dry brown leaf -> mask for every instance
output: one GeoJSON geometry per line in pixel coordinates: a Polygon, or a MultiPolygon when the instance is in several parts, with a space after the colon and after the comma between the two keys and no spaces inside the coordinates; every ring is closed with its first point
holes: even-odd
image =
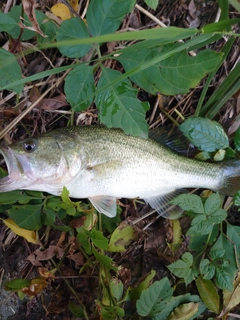
{"type": "Polygon", "coordinates": [[[43,261],[48,260],[54,257],[55,256],[60,259],[63,257],[64,253],[64,249],[61,248],[57,246],[52,245],[48,246],[50,247],[41,252],[41,248],[36,250],[28,256],[27,260],[28,260],[35,266],[39,266],[41,267],[42,265],[40,261],[43,261]]]}
{"type": "Polygon", "coordinates": [[[68,106],[69,104],[66,99],[64,95],[60,95],[53,98],[49,98],[43,99],[42,104],[42,110],[56,110],[64,106],[68,106]]]}
{"type": "Polygon", "coordinates": [[[24,10],[28,17],[32,25],[32,27],[28,27],[22,24],[25,27],[23,28],[29,29],[35,31],[41,35],[42,37],[46,37],[41,30],[37,21],[35,13],[35,9],[36,5],[35,0],[22,0],[22,3],[24,10]]]}

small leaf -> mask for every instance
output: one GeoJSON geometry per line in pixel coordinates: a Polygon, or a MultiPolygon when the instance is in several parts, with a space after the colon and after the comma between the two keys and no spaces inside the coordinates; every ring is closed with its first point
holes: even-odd
{"type": "Polygon", "coordinates": [[[210,234],[214,226],[214,224],[211,220],[210,222],[205,215],[198,215],[192,220],[191,225],[187,233],[188,236],[195,235],[201,235],[210,234]]]}
{"type": "Polygon", "coordinates": [[[118,319],[124,317],[125,313],[124,309],[121,308],[117,306],[111,306],[105,305],[101,302],[97,300],[96,299],[97,309],[99,313],[100,319],[109,320],[118,319]]]}
{"type": "Polygon", "coordinates": [[[190,302],[188,303],[182,304],[180,305],[176,308],[174,310],[169,316],[167,319],[170,320],[188,320],[192,318],[198,311],[199,303],[190,302]]]}
{"type": "Polygon", "coordinates": [[[222,268],[218,267],[216,269],[216,274],[214,279],[216,283],[216,284],[219,288],[231,291],[233,290],[232,280],[228,272],[222,268]]]}
{"type": "Polygon", "coordinates": [[[104,250],[107,249],[108,244],[108,240],[107,238],[103,236],[102,232],[101,232],[97,230],[93,229],[89,232],[90,231],[85,231],[86,233],[90,238],[95,246],[99,248],[104,250]]]}
{"type": "Polygon", "coordinates": [[[197,270],[193,266],[193,257],[191,253],[187,252],[185,252],[182,256],[182,258],[170,264],[168,267],[169,270],[178,277],[180,278],[184,278],[186,285],[187,285],[193,281],[194,279],[198,274],[197,270]]]}
{"type": "Polygon", "coordinates": [[[220,308],[220,298],[217,291],[216,287],[213,284],[211,280],[207,280],[205,279],[201,276],[199,276],[196,280],[196,282],[197,288],[201,298],[208,309],[216,313],[217,314],[219,314],[220,308]]]}
{"type": "Polygon", "coordinates": [[[147,5],[152,9],[155,10],[156,9],[159,2],[158,0],[144,0],[147,5]]]}
{"type": "Polygon", "coordinates": [[[70,45],[58,46],[61,53],[66,56],[68,57],[75,58],[80,58],[84,56],[90,50],[91,46],[92,45],[79,45],[77,44],[77,40],[83,38],[87,38],[89,37],[86,25],[85,24],[81,19],[77,18],[71,18],[73,19],[63,21],[63,22],[60,27],[56,34],[57,42],[59,42],[69,40],[76,40],[76,45],[70,45]]]}
{"type": "Polygon", "coordinates": [[[8,281],[7,280],[4,284],[4,287],[6,291],[13,291],[21,289],[29,285],[30,285],[31,281],[32,280],[20,279],[16,279],[8,281]]]}
{"type": "Polygon", "coordinates": [[[37,243],[38,243],[36,236],[36,233],[33,231],[28,230],[21,228],[11,219],[7,219],[3,220],[4,224],[9,228],[16,234],[26,239],[28,242],[36,244],[37,243]]]}
{"type": "Polygon", "coordinates": [[[234,144],[237,152],[238,151],[239,153],[240,149],[240,127],[236,130],[234,138],[234,144]]]}
{"type": "Polygon", "coordinates": [[[133,288],[131,288],[127,291],[129,291],[124,299],[124,300],[128,301],[129,300],[135,300],[139,299],[144,289],[145,291],[149,286],[152,280],[155,276],[156,275],[156,271],[155,270],[151,270],[151,272],[147,275],[143,281],[139,283],[137,287],[133,288]]]}
{"type": "Polygon", "coordinates": [[[89,30],[92,36],[96,36],[113,33],[117,30],[126,14],[131,12],[136,1],[134,0],[127,0],[129,1],[121,0],[91,0],[89,4],[86,16],[89,30]]]}
{"type": "Polygon", "coordinates": [[[108,257],[99,253],[93,246],[92,251],[95,257],[99,262],[110,270],[118,271],[117,270],[117,268],[112,265],[113,261],[108,257]]]}
{"type": "Polygon", "coordinates": [[[216,150],[223,149],[227,148],[229,145],[229,141],[227,136],[220,124],[214,121],[212,121],[206,118],[196,117],[190,117],[181,124],[180,129],[184,134],[191,142],[193,144],[201,150],[208,152],[215,152],[216,150]]]}
{"type": "Polygon", "coordinates": [[[111,236],[107,250],[113,252],[122,252],[126,251],[127,247],[134,241],[138,239],[138,235],[135,229],[132,227],[123,222],[114,231],[111,236]]]}
{"type": "MultiPolygon", "coordinates": [[[[0,48],[0,87],[10,84],[15,81],[17,80],[21,80],[22,78],[22,74],[20,66],[17,61],[17,60],[13,54],[9,52],[4,49],[0,48]]],[[[19,86],[12,87],[9,89],[17,93],[21,93],[23,89],[23,85],[17,85],[19,86]]]]}
{"type": "Polygon", "coordinates": [[[112,85],[112,81],[120,76],[121,73],[112,69],[102,67],[102,74],[98,83],[98,90],[108,84],[108,88],[96,96],[96,104],[100,112],[100,119],[108,128],[113,127],[120,128],[125,131],[126,134],[130,134],[147,138],[148,136],[148,126],[145,117],[146,112],[149,107],[147,103],[140,102],[137,98],[138,91],[131,86],[130,80],[126,79],[116,85],[112,85]]]}
{"type": "Polygon", "coordinates": [[[181,194],[169,202],[172,204],[174,204],[180,206],[183,210],[190,211],[197,213],[204,213],[204,209],[201,198],[199,196],[192,194],[181,194]]]}
{"type": "Polygon", "coordinates": [[[37,204],[39,205],[31,205],[13,206],[8,212],[9,215],[19,227],[30,230],[39,230],[42,226],[41,216],[42,212],[41,210],[42,208],[42,204],[37,204]]]}
{"type": "Polygon", "coordinates": [[[205,212],[208,215],[212,215],[210,214],[214,212],[221,207],[221,199],[220,195],[216,193],[212,193],[207,199],[204,206],[205,212]]]}
{"type": "Polygon", "coordinates": [[[208,259],[204,259],[200,261],[199,269],[201,273],[202,274],[204,279],[212,279],[214,277],[215,273],[215,266],[213,264],[212,265],[208,259]]]}
{"type": "Polygon", "coordinates": [[[93,72],[93,68],[85,64],[81,64],[75,68],[69,73],[65,79],[65,84],[64,89],[66,97],[72,108],[74,110],[78,112],[86,109],[90,106],[93,101],[94,96],[93,98],[87,98],[93,94],[95,89],[94,84],[93,72]]]}
{"type": "Polygon", "coordinates": [[[123,284],[121,280],[116,278],[112,278],[110,282],[110,289],[113,296],[118,302],[122,296],[124,288],[123,284]]]}

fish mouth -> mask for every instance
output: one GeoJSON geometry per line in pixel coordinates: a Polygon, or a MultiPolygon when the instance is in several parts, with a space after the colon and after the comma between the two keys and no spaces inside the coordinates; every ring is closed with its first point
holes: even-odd
{"type": "Polygon", "coordinates": [[[23,188],[25,186],[26,182],[24,178],[24,174],[26,167],[26,165],[24,165],[24,159],[18,159],[14,153],[10,148],[6,147],[2,147],[1,146],[0,151],[1,158],[3,158],[3,162],[5,162],[5,166],[7,167],[8,175],[0,179],[0,192],[5,192],[23,188]]]}

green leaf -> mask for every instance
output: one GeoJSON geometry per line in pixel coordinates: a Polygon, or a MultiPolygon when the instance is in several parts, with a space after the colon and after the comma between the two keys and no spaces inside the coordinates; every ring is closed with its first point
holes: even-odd
{"type": "MultiPolygon", "coordinates": [[[[131,80],[148,92],[155,95],[159,92],[168,95],[183,94],[189,92],[189,89],[195,87],[204,76],[208,72],[212,71],[222,57],[220,55],[210,50],[201,51],[196,57],[191,57],[184,49],[181,52],[173,54],[168,58],[161,61],[156,64],[130,76],[131,80]]],[[[169,51],[179,47],[180,47],[179,43],[174,45],[166,45],[162,47],[148,48],[144,48],[136,52],[136,51],[123,52],[118,58],[126,71],[128,71],[135,67],[139,67],[146,62],[156,58],[156,57],[160,57],[169,51]]]]}
{"type": "Polygon", "coordinates": [[[240,151],[240,127],[236,130],[234,138],[234,143],[235,147],[238,152],[240,151]]]}
{"type": "Polygon", "coordinates": [[[237,258],[240,259],[240,227],[238,226],[231,225],[230,223],[227,223],[227,234],[228,239],[230,239],[236,248],[235,253],[236,251],[237,258]]]}
{"type": "Polygon", "coordinates": [[[201,150],[208,152],[215,152],[216,150],[223,149],[227,148],[229,145],[229,141],[227,136],[222,127],[219,123],[210,120],[206,118],[196,117],[190,117],[184,121],[184,123],[180,125],[180,129],[183,133],[190,141],[193,144],[201,150]]]}
{"type": "Polygon", "coordinates": [[[219,288],[231,291],[233,290],[233,286],[232,283],[233,279],[232,279],[227,271],[222,268],[218,267],[216,267],[216,272],[215,277],[214,279],[216,284],[219,288]]]}
{"type": "Polygon", "coordinates": [[[151,272],[146,276],[144,280],[139,283],[137,287],[132,288],[130,287],[125,297],[124,298],[125,301],[131,300],[135,300],[139,299],[143,291],[144,290],[148,288],[152,280],[155,276],[156,275],[156,271],[155,270],[151,270],[151,272]]]}
{"type": "Polygon", "coordinates": [[[195,235],[201,235],[210,234],[213,228],[214,224],[213,222],[206,218],[208,217],[204,215],[198,215],[192,220],[191,225],[187,233],[188,236],[195,235]]]}
{"type": "Polygon", "coordinates": [[[200,197],[194,194],[181,194],[169,202],[172,204],[173,204],[177,205],[186,211],[191,211],[195,213],[204,213],[204,209],[202,201],[200,197]]]}
{"type": "Polygon", "coordinates": [[[210,217],[209,215],[208,218],[209,222],[211,222],[215,224],[221,223],[222,221],[226,219],[227,215],[227,213],[224,209],[220,208],[219,209],[212,213],[210,217]]]}
{"type": "MultiPolygon", "coordinates": [[[[0,86],[4,86],[12,83],[13,82],[22,78],[22,74],[21,69],[14,55],[4,49],[0,48],[0,86]]],[[[22,84],[21,85],[13,86],[8,89],[11,90],[17,93],[21,93],[24,87],[22,84]]]]}
{"type": "Polygon", "coordinates": [[[224,289],[229,288],[226,290],[231,290],[232,283],[236,275],[237,270],[235,253],[234,246],[225,236],[221,233],[218,239],[212,247],[210,251],[210,256],[212,251],[225,249],[224,259],[220,258],[216,260],[214,260],[214,264],[216,268],[216,274],[217,276],[217,272],[219,273],[218,277],[220,280],[220,284],[214,277],[214,280],[219,287],[224,289]],[[228,266],[222,269],[224,270],[223,275],[221,275],[221,272],[218,272],[219,267],[223,264],[224,260],[228,261],[228,266]],[[222,282],[221,280],[222,277],[222,282]]]}
{"type": "Polygon", "coordinates": [[[100,317],[100,319],[109,320],[118,319],[124,317],[125,313],[124,309],[121,308],[117,306],[111,306],[105,305],[101,302],[97,300],[96,299],[97,309],[98,310],[100,317]]]}
{"type": "Polygon", "coordinates": [[[182,258],[174,262],[168,266],[168,269],[179,278],[184,278],[184,280],[186,284],[187,285],[193,281],[194,279],[198,274],[197,270],[193,266],[193,257],[191,253],[187,252],[185,252],[182,256],[182,258]]]}
{"type": "Polygon", "coordinates": [[[229,2],[234,8],[240,12],[240,4],[238,0],[229,0],[229,2]]]}
{"type": "Polygon", "coordinates": [[[122,296],[124,288],[123,284],[121,280],[116,278],[112,278],[110,281],[110,289],[113,296],[117,301],[120,300],[120,299],[122,296]]]}
{"type": "Polygon", "coordinates": [[[78,231],[77,237],[79,241],[80,244],[88,255],[91,255],[92,254],[92,250],[89,237],[86,233],[86,231],[81,228],[79,228],[78,231]]]}
{"type": "Polygon", "coordinates": [[[46,35],[46,37],[43,37],[39,34],[37,34],[37,41],[39,45],[46,43],[52,43],[55,39],[58,28],[56,24],[44,14],[42,12],[38,11],[36,11],[36,16],[39,24],[44,35],[46,35]]]}
{"type": "Polygon", "coordinates": [[[96,104],[100,112],[100,121],[108,127],[115,127],[120,128],[124,130],[126,134],[130,134],[147,138],[148,134],[148,127],[147,123],[145,119],[145,114],[149,107],[148,103],[144,103],[140,102],[137,98],[137,90],[132,87],[130,81],[126,79],[117,85],[112,85],[112,81],[118,78],[121,73],[115,70],[102,67],[102,74],[99,81],[98,85],[98,89],[100,89],[108,83],[108,88],[101,93],[96,95],[96,104]]]}
{"type": "Polygon", "coordinates": [[[136,1],[137,0],[127,0],[129,1],[121,0],[91,0],[89,4],[86,16],[88,25],[89,31],[92,36],[96,36],[101,35],[113,33],[117,30],[126,14],[131,12],[136,1]]]}
{"type": "Polygon", "coordinates": [[[13,38],[17,38],[19,33],[19,27],[16,21],[7,14],[0,12],[0,32],[5,32],[9,34],[13,38]]]}
{"type": "Polygon", "coordinates": [[[155,10],[156,9],[159,2],[158,0],[144,0],[144,1],[151,9],[155,10]]]}
{"type": "Polygon", "coordinates": [[[73,18],[68,20],[63,21],[60,28],[59,29],[56,34],[57,42],[70,40],[76,40],[76,45],[71,45],[61,46],[59,47],[59,51],[64,55],[68,57],[75,58],[80,58],[84,56],[90,50],[91,46],[92,45],[81,45],[77,44],[77,40],[83,38],[87,38],[89,37],[86,25],[85,24],[81,19],[77,18],[73,18]]]}
{"type": "Polygon", "coordinates": [[[42,227],[41,214],[42,204],[38,204],[40,205],[30,205],[14,206],[10,209],[8,211],[9,216],[10,216],[19,227],[30,230],[37,230],[41,228],[42,227]]]}
{"type": "Polygon", "coordinates": [[[174,310],[169,316],[167,319],[170,320],[188,320],[192,318],[198,311],[199,303],[190,302],[188,303],[182,304],[180,305],[176,308],[174,310]]]}
{"type": "Polygon", "coordinates": [[[99,262],[110,270],[117,271],[117,268],[112,265],[113,261],[108,257],[99,253],[93,246],[92,250],[92,254],[93,253],[95,257],[99,262]]]}
{"type": "Polygon", "coordinates": [[[95,246],[99,248],[104,250],[107,249],[108,245],[108,240],[107,238],[103,236],[102,232],[99,231],[95,229],[90,230],[92,231],[85,231],[86,233],[90,238],[95,246]]]}
{"type": "Polygon", "coordinates": [[[94,84],[93,72],[93,68],[85,64],[81,64],[75,68],[69,73],[65,79],[65,83],[64,90],[66,97],[72,108],[74,110],[78,112],[86,109],[90,106],[93,101],[93,94],[95,89],[94,84]],[[92,95],[92,98],[87,98],[92,95]]]}
{"type": "Polygon", "coordinates": [[[207,280],[205,279],[201,276],[199,276],[196,280],[196,282],[197,288],[201,298],[208,309],[216,313],[217,314],[219,314],[220,310],[220,298],[217,291],[216,287],[213,284],[211,280],[207,280]]]}
{"type": "Polygon", "coordinates": [[[163,309],[165,304],[163,302],[168,300],[172,297],[173,291],[173,290],[170,285],[169,279],[165,277],[159,281],[155,281],[148,289],[142,291],[142,293],[139,300],[137,300],[137,304],[136,305],[138,314],[142,316],[149,316],[153,314],[155,314],[163,309]]]}
{"type": "Polygon", "coordinates": [[[208,259],[204,259],[200,261],[199,269],[201,273],[202,274],[204,279],[212,279],[214,277],[215,273],[215,266],[212,264],[211,263],[208,259]]]}
{"type": "MultiPolygon", "coordinates": [[[[238,191],[235,195],[233,199],[234,205],[238,206],[239,208],[240,206],[240,191],[238,191]]],[[[239,212],[239,209],[238,210],[239,212]]]]}
{"type": "Polygon", "coordinates": [[[21,279],[13,279],[15,280],[6,281],[4,284],[4,289],[7,291],[13,291],[21,289],[30,285],[31,284],[31,280],[21,279]]]}
{"type": "Polygon", "coordinates": [[[138,239],[138,235],[136,231],[132,226],[128,225],[125,223],[121,223],[114,231],[111,236],[107,250],[113,252],[122,252],[126,251],[127,247],[134,241],[138,239]]]}
{"type": "Polygon", "coordinates": [[[210,215],[221,207],[221,198],[219,194],[215,193],[212,193],[207,199],[204,206],[205,212],[208,215],[210,215]]]}
{"type": "Polygon", "coordinates": [[[18,190],[14,190],[16,191],[12,191],[1,193],[0,194],[0,204],[11,204],[19,202],[24,203],[25,201],[25,203],[33,199],[41,199],[45,197],[41,194],[43,193],[37,194],[30,194],[26,191],[18,190]]]}

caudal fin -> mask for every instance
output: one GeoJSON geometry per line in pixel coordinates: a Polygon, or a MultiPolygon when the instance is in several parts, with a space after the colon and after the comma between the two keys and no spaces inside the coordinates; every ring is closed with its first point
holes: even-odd
{"type": "Polygon", "coordinates": [[[222,187],[218,190],[217,191],[222,194],[229,196],[233,196],[237,193],[236,192],[240,190],[240,160],[232,160],[222,164],[222,168],[223,180],[222,187]]]}

